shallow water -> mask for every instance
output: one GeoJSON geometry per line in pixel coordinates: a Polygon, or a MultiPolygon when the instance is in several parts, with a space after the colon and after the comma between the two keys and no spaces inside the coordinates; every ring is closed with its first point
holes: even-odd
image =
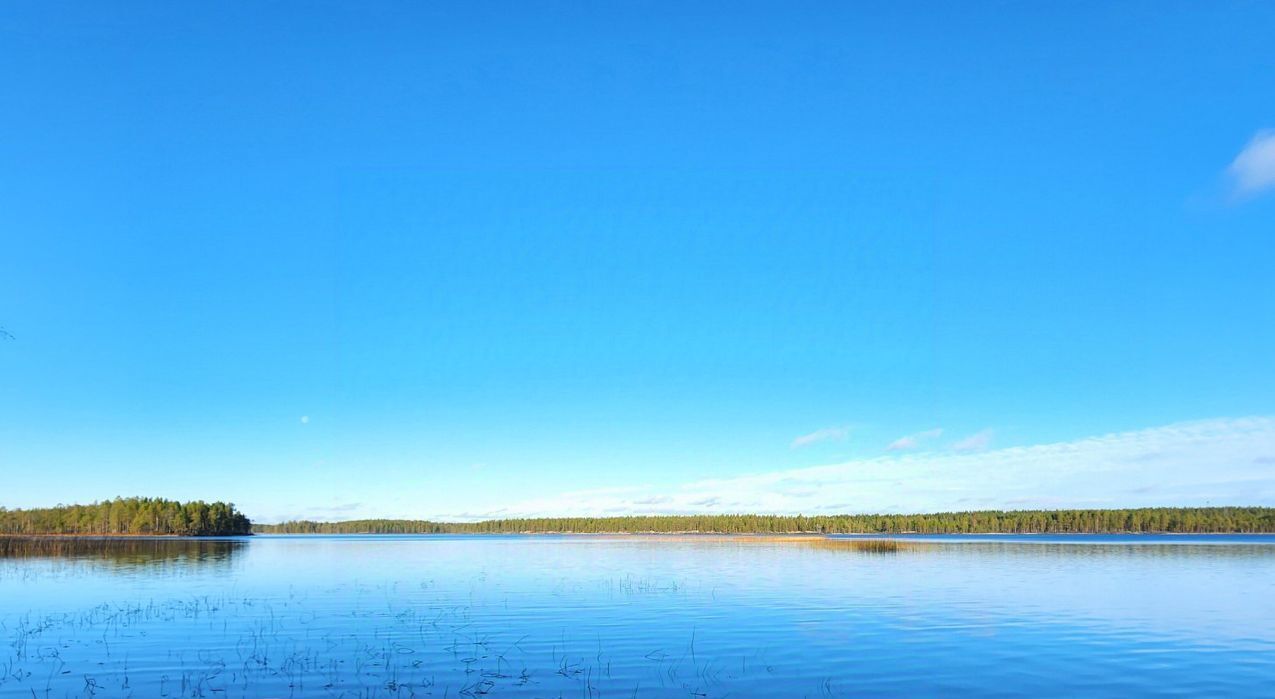
{"type": "Polygon", "coordinates": [[[954,695],[1128,696],[1143,695],[1271,696],[1275,682],[1275,536],[1032,536],[904,537],[897,548],[830,542],[711,537],[261,536],[238,540],[136,540],[10,549],[0,559],[0,696],[411,697],[533,696],[538,697],[712,697],[954,695]]]}

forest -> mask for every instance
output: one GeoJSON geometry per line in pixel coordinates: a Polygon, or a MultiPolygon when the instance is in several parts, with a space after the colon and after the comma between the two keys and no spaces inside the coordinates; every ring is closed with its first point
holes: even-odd
{"type": "Polygon", "coordinates": [[[1068,510],[977,511],[903,515],[837,515],[819,516],[717,515],[502,519],[465,523],[381,519],[334,522],[294,521],[252,527],[257,533],[319,534],[512,533],[922,533],[926,534],[993,533],[1275,533],[1275,508],[1255,507],[1208,507],[1068,510]]]}
{"type": "Polygon", "coordinates": [[[159,498],[118,498],[86,505],[65,505],[36,509],[0,509],[0,535],[152,535],[227,536],[257,533],[315,534],[383,534],[614,533],[749,533],[772,534],[803,533],[912,533],[931,534],[992,533],[1275,533],[1275,508],[1257,507],[1158,508],[1125,509],[978,511],[899,515],[885,514],[808,516],[754,515],[693,515],[504,519],[468,522],[374,519],[337,522],[291,521],[278,524],[254,524],[230,503],[182,502],[159,498]]]}
{"type": "Polygon", "coordinates": [[[158,498],[118,498],[86,505],[60,505],[48,508],[30,509],[6,509],[0,506],[0,535],[160,535],[215,536],[247,535],[252,533],[252,523],[230,503],[196,501],[182,502],[158,498]]]}

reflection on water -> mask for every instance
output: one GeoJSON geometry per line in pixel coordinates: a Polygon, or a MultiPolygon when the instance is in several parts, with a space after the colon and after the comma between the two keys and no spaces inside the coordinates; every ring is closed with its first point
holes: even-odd
{"type": "Polygon", "coordinates": [[[255,537],[248,539],[0,542],[0,696],[574,696],[860,696],[976,694],[991,695],[1263,695],[1275,678],[1275,537],[1081,537],[911,538],[356,536],[348,537],[255,537]]]}
{"type": "Polygon", "coordinates": [[[231,565],[232,556],[245,545],[245,541],[231,538],[122,537],[0,537],[0,580],[9,575],[21,575],[26,579],[38,574],[58,573],[66,576],[66,569],[92,568],[103,569],[122,575],[156,575],[160,577],[178,577],[200,570],[225,570],[231,565]]]}
{"type": "Polygon", "coordinates": [[[96,560],[122,567],[169,563],[188,565],[216,564],[227,559],[244,545],[242,538],[113,537],[12,537],[0,536],[0,559],[51,559],[96,560]]]}

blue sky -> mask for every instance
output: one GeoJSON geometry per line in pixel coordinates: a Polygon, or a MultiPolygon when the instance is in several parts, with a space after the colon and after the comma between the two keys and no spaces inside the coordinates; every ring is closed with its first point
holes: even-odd
{"type": "Polygon", "coordinates": [[[0,324],[14,339],[0,341],[0,506],[30,506],[134,494],[233,500],[255,518],[721,511],[870,511],[1022,506],[1275,502],[1275,111],[1275,5],[1258,3],[542,3],[13,3],[0,10],[0,324]]]}

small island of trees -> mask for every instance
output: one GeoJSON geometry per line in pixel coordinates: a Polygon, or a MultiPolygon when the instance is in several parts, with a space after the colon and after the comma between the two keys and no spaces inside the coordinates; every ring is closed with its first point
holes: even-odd
{"type": "Polygon", "coordinates": [[[60,505],[48,508],[10,510],[0,507],[0,535],[66,535],[89,536],[137,535],[222,536],[247,535],[252,534],[252,522],[229,503],[196,501],[182,502],[158,498],[118,498],[86,505],[60,505]]]}

